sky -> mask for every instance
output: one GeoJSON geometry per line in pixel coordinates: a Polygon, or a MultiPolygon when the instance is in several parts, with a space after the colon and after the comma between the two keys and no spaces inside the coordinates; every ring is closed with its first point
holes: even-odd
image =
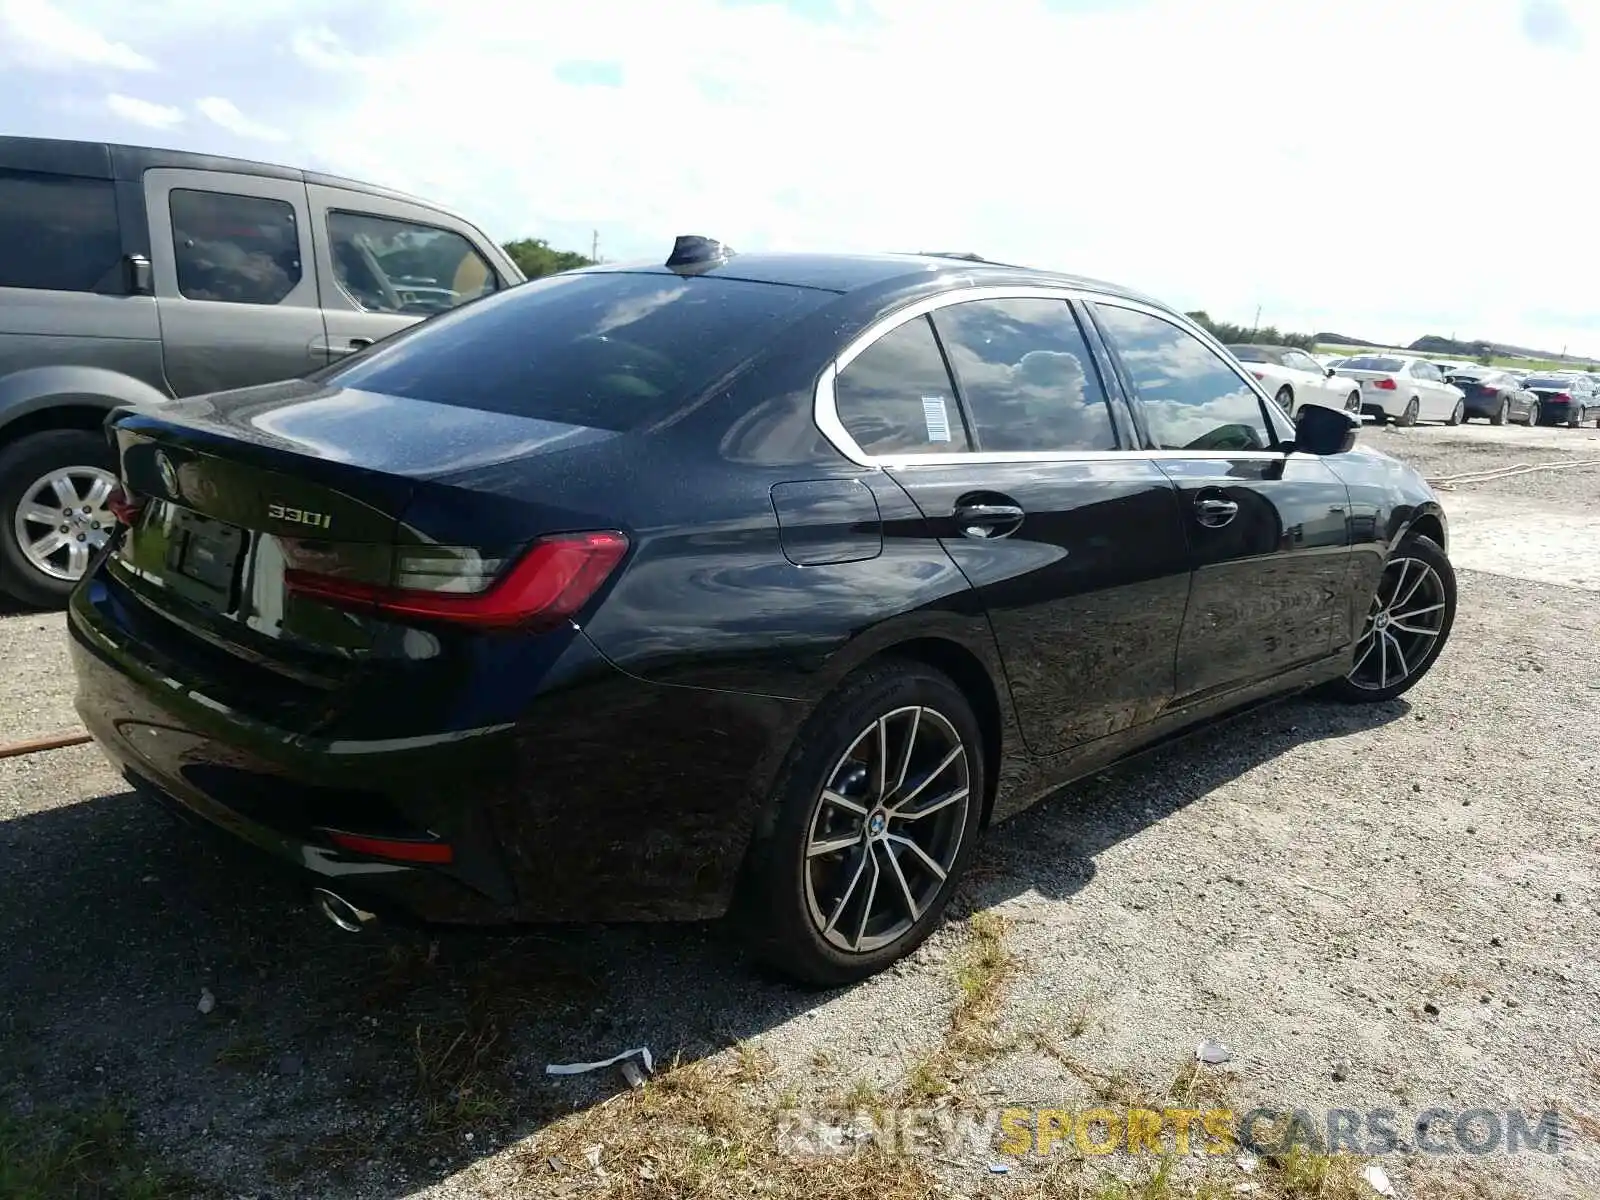
{"type": "Polygon", "coordinates": [[[1117,281],[1218,319],[1347,334],[1401,344],[1429,332],[1600,355],[1600,239],[1596,239],[1593,115],[1600,104],[1600,0],[657,0],[52,0],[0,0],[0,132],[139,143],[235,155],[333,171],[427,196],[457,209],[499,240],[532,235],[587,253],[595,233],[604,259],[664,258],[678,233],[711,235],[739,250],[954,250],[1117,281]]]}

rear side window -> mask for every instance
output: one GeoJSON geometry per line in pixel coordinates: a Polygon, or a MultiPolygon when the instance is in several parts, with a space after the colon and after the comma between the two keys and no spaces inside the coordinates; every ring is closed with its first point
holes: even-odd
{"type": "Polygon", "coordinates": [[[122,252],[113,183],[104,180],[0,170],[0,287],[83,292],[95,291],[116,278],[122,252]]]}
{"type": "Polygon", "coordinates": [[[1071,307],[1065,300],[1023,298],[973,301],[939,309],[933,319],[951,363],[972,428],[976,451],[1014,452],[1093,451],[1116,449],[1117,441],[1105,394],[1071,307]]]}
{"type": "Polygon", "coordinates": [[[467,239],[456,232],[411,222],[351,212],[333,211],[327,215],[328,244],[338,285],[357,306],[369,312],[427,315],[452,308],[498,289],[498,281],[493,270],[467,239]]]}
{"type": "Polygon", "coordinates": [[[416,325],[318,377],[341,386],[468,408],[623,432],[665,419],[758,354],[775,336],[837,296],[819,289],[703,277],[601,271],[555,275],[523,284],[416,325]]]}
{"type": "Polygon", "coordinates": [[[171,191],[169,201],[179,293],[189,299],[261,305],[277,304],[293,290],[302,277],[299,230],[293,207],[282,200],[217,192],[179,189],[171,191]]]}
{"type": "Polygon", "coordinates": [[[928,318],[919,316],[879,338],[847,365],[835,382],[835,403],[840,420],[855,442],[866,452],[873,455],[965,452],[970,448],[945,362],[928,318]]]}
{"type": "Polygon", "coordinates": [[[1343,369],[1384,372],[1395,372],[1403,370],[1405,365],[1403,360],[1393,358],[1377,356],[1357,356],[1343,361],[1340,365],[1343,369]]]}
{"type": "Polygon", "coordinates": [[[1131,377],[1154,447],[1173,450],[1268,450],[1274,445],[1259,398],[1243,379],[1204,343],[1172,323],[1143,312],[1102,304],[1094,309],[1131,377]]]}

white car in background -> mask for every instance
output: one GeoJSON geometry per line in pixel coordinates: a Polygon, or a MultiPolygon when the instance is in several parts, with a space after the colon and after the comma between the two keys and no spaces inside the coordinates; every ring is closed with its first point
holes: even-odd
{"type": "Polygon", "coordinates": [[[1299,405],[1308,402],[1352,412],[1359,412],[1361,400],[1359,383],[1332,368],[1324,367],[1305,351],[1292,347],[1249,344],[1234,344],[1226,347],[1278,402],[1286,412],[1293,414],[1299,405]]]}
{"type": "Polygon", "coordinates": [[[1377,419],[1381,425],[1390,422],[1409,427],[1423,420],[1458,425],[1465,419],[1465,395],[1462,390],[1446,382],[1437,367],[1430,360],[1408,355],[1374,355],[1358,356],[1345,361],[1338,370],[1360,383],[1360,411],[1377,419]]]}

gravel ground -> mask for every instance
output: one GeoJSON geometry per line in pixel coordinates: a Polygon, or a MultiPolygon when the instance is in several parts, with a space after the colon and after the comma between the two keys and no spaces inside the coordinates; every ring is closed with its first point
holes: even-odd
{"type": "MultiPolygon", "coordinates": [[[[1457,545],[1471,549],[1453,641],[1430,676],[1399,702],[1363,710],[1296,699],[1119,768],[995,830],[956,906],[1005,914],[1019,968],[1000,1018],[1008,1031],[1052,1035],[1082,1064],[1161,1088],[1202,1037],[1234,1047],[1239,1106],[1487,1109],[1600,1108],[1600,898],[1595,853],[1600,622],[1600,547],[1582,539],[1600,506],[1600,468],[1532,474],[1444,493],[1457,545]],[[1508,512],[1580,549],[1541,574],[1522,533],[1494,524],[1508,512]]],[[[808,1089],[899,1079],[917,1053],[938,1043],[948,1018],[955,930],[942,931],[907,964],[851,990],[810,995],[757,975],[708,927],[568,929],[530,938],[454,937],[429,962],[422,942],[400,934],[348,939],[309,915],[294,885],[132,799],[90,746],[0,761],[0,946],[0,1110],[37,1115],[102,1099],[131,1106],[144,1149],[222,1196],[351,1197],[532,1195],[512,1154],[518,1140],[613,1088],[606,1076],[552,1082],[542,1066],[640,1046],[697,1059],[749,1041],[771,1053],[783,1078],[808,1089]]],[[[58,616],[0,615],[0,741],[72,726],[58,616]]],[[[1600,433],[1475,427],[1366,433],[1435,477],[1528,462],[1600,458],[1600,433]]],[[[1546,1198],[1600,1195],[1600,1155],[1591,1136],[1551,1154],[1475,1159],[1470,1169],[1546,1198]]],[[[998,1103],[1083,1104],[1086,1088],[1045,1055],[1021,1048],[987,1063],[981,1082],[998,1103]]],[[[973,1186],[981,1166],[949,1168],[973,1186]]]]}

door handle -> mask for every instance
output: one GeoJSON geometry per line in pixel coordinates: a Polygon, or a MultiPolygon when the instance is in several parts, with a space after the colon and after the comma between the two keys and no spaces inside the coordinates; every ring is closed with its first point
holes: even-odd
{"type": "Polygon", "coordinates": [[[1225,497],[1203,496],[1196,500],[1194,505],[1197,522],[1205,526],[1215,528],[1225,526],[1235,518],[1239,511],[1239,503],[1225,497]]]}
{"type": "Polygon", "coordinates": [[[348,338],[343,344],[328,343],[326,349],[331,356],[338,357],[355,353],[372,345],[374,339],[362,337],[348,338]]]}
{"type": "Polygon", "coordinates": [[[983,539],[1007,536],[1019,529],[1025,516],[1024,510],[1019,506],[1011,504],[983,503],[957,504],[954,514],[959,532],[965,537],[983,539]]]}

